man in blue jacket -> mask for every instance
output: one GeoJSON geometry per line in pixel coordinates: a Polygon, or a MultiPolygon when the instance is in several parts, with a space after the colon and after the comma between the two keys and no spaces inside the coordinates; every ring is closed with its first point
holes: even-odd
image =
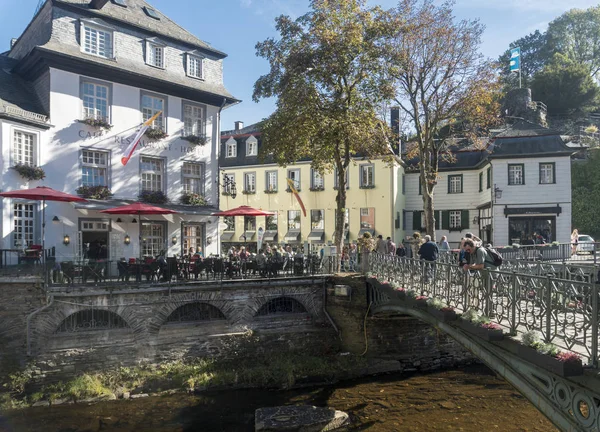
{"type": "Polygon", "coordinates": [[[419,249],[419,254],[422,260],[426,261],[424,269],[424,281],[428,282],[431,277],[435,278],[435,262],[439,255],[439,249],[437,244],[431,240],[431,236],[427,235],[424,238],[426,242],[422,244],[419,249]]]}

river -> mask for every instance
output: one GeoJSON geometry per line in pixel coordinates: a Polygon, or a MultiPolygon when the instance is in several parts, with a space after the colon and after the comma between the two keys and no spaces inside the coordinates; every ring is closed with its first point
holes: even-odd
{"type": "Polygon", "coordinates": [[[104,403],[31,408],[7,413],[0,420],[0,432],[78,432],[113,431],[202,432],[217,431],[221,432],[254,431],[254,410],[260,407],[293,404],[307,404],[332,407],[349,413],[353,422],[349,430],[381,432],[400,431],[462,431],[466,432],[503,431],[553,432],[557,430],[535,408],[506,382],[497,378],[484,366],[473,366],[464,369],[412,376],[387,376],[355,380],[331,386],[285,391],[251,390],[235,390],[211,393],[195,396],[183,394],[104,403]]]}

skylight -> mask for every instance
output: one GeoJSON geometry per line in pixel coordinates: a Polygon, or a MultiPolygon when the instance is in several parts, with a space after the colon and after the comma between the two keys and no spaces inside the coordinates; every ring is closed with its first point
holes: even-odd
{"type": "Polygon", "coordinates": [[[116,4],[123,7],[127,7],[126,0],[112,0],[114,4],[116,4]]]}
{"type": "Polygon", "coordinates": [[[160,17],[154,9],[145,6],[144,8],[143,8],[146,14],[150,17],[157,20],[160,20],[160,17]]]}

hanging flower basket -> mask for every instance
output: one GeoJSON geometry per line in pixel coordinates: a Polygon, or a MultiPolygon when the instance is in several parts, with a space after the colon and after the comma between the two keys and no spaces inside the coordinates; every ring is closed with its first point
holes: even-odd
{"type": "Polygon", "coordinates": [[[181,196],[180,200],[181,204],[187,205],[200,206],[206,206],[207,202],[204,196],[200,194],[192,193],[183,193],[181,196]]]}
{"type": "Polygon", "coordinates": [[[168,201],[167,196],[161,191],[142,191],[138,197],[139,200],[146,203],[157,204],[163,204],[168,201]]]}
{"type": "Polygon", "coordinates": [[[76,191],[77,194],[84,198],[89,199],[103,200],[107,199],[112,196],[111,190],[106,186],[80,186],[76,191]]]}
{"type": "Polygon", "coordinates": [[[22,164],[17,164],[10,168],[18,172],[22,177],[26,179],[31,181],[36,180],[43,180],[45,177],[45,171],[41,167],[33,166],[22,164]]]}
{"type": "Polygon", "coordinates": [[[145,133],[145,135],[149,140],[154,141],[158,141],[167,137],[168,136],[166,132],[159,128],[149,128],[145,133]]]}
{"type": "Polygon", "coordinates": [[[83,124],[85,124],[91,127],[100,128],[107,129],[105,130],[110,130],[112,127],[112,125],[108,123],[109,122],[105,119],[85,118],[87,119],[81,120],[76,120],[79,122],[83,124]]]}
{"type": "Polygon", "coordinates": [[[182,136],[181,139],[189,142],[190,144],[195,145],[205,145],[208,141],[207,136],[202,136],[191,135],[187,136],[182,136]]]}

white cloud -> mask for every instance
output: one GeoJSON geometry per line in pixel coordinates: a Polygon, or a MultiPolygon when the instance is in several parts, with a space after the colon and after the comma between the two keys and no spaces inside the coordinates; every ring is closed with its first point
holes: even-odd
{"type": "Polygon", "coordinates": [[[598,0],[533,0],[457,0],[457,7],[468,7],[480,9],[492,9],[534,12],[536,11],[545,13],[550,12],[562,12],[574,8],[587,8],[598,5],[598,0]]]}

